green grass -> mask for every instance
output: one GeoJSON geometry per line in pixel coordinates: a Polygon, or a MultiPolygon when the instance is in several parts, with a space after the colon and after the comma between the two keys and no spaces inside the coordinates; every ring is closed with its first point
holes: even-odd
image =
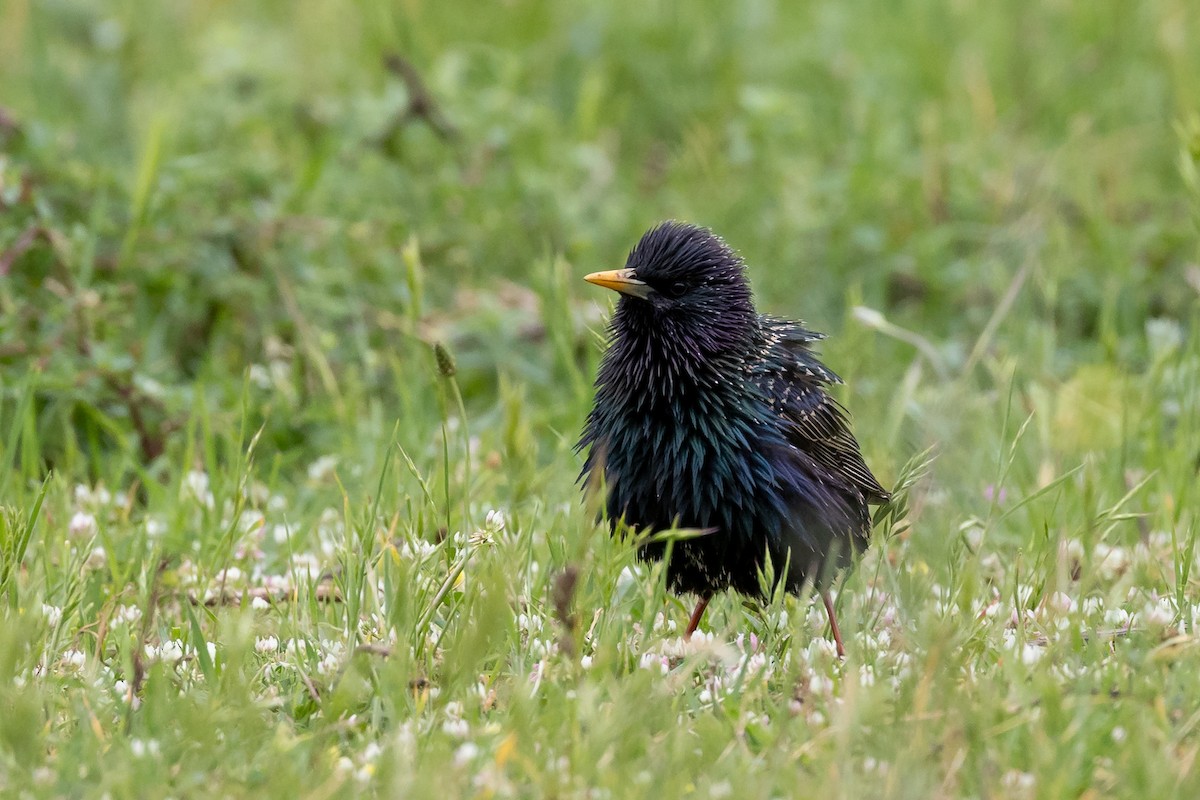
{"type": "Polygon", "coordinates": [[[0,795],[28,797],[381,796],[1188,798],[1200,795],[1200,592],[1196,494],[1200,436],[1200,17],[1189,0],[1122,2],[520,2],[463,6],[429,2],[8,2],[0,15],[0,795]],[[747,257],[760,305],[831,333],[823,355],[841,375],[867,459],[887,484],[911,477],[906,513],[889,517],[838,597],[849,658],[833,658],[820,605],[788,598],[761,610],[726,596],[712,603],[702,639],[681,645],[688,602],[665,593],[661,575],[599,529],[577,493],[574,442],[587,408],[609,299],[579,277],[619,265],[644,228],[669,216],[709,224],[747,257]],[[426,89],[408,86],[394,57],[411,63],[426,89]],[[937,456],[926,471],[904,467],[929,446],[937,456]]]}

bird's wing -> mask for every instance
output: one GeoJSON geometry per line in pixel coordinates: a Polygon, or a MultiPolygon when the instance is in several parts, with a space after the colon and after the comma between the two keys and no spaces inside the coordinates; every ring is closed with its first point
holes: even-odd
{"type": "Polygon", "coordinates": [[[875,502],[884,502],[890,497],[863,460],[858,444],[851,432],[845,409],[825,391],[825,386],[842,382],[838,376],[821,364],[810,348],[810,343],[825,337],[786,320],[763,317],[763,330],[766,337],[764,356],[755,371],[756,382],[773,411],[784,420],[790,442],[804,452],[833,477],[875,502]]]}

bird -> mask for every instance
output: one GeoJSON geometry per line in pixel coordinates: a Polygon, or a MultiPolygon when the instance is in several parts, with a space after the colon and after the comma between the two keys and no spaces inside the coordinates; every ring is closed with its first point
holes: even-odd
{"type": "Polygon", "coordinates": [[[588,273],[583,280],[619,292],[594,386],[594,401],[576,448],[585,457],[579,479],[586,492],[604,491],[603,508],[614,534],[623,528],[644,531],[691,529],[702,533],[668,542],[650,536],[641,540],[638,556],[651,561],[668,557],[666,580],[672,591],[699,597],[684,634],[690,640],[714,594],[728,590],[761,600],[782,581],[786,591],[796,595],[815,590],[821,593],[839,657],[846,653],[829,590],[839,571],[868,546],[871,527],[870,506],[891,499],[865,462],[851,429],[847,410],[826,391],[843,380],[820,361],[812,346],[826,337],[800,322],[757,312],[743,259],[711,229],[669,220],[648,230],[629,253],[624,269],[588,273]],[[759,578],[774,573],[775,587],[759,578]]]}

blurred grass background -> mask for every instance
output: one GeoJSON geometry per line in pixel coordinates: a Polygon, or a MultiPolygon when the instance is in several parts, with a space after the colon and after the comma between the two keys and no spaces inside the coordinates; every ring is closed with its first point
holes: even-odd
{"type": "MultiPolygon", "coordinates": [[[[1097,578],[1066,593],[1124,600],[1131,585],[1173,597],[1178,620],[1190,607],[1199,355],[1193,328],[1200,278],[1200,16],[1188,0],[1072,2],[526,2],[462,5],[425,2],[110,2],[6,0],[0,7],[0,490],[5,512],[7,671],[46,693],[11,692],[41,747],[13,738],[0,748],[0,784],[75,795],[65,763],[101,766],[122,729],[179,747],[203,725],[243,725],[244,738],[213,746],[205,771],[251,747],[260,761],[214,785],[234,794],[270,775],[323,775],[314,795],[351,779],[321,759],[331,741],[351,753],[420,712],[397,700],[420,672],[459,703],[482,671],[500,687],[543,662],[508,613],[551,614],[550,572],[575,563],[596,571],[587,601],[652,621],[662,598],[611,594],[629,554],[593,535],[571,482],[579,462],[570,450],[587,407],[608,298],[588,291],[581,274],[618,265],[647,226],[669,217],[710,225],[746,257],[760,306],[834,334],[822,351],[841,375],[869,463],[889,482],[912,453],[937,444],[939,459],[914,508],[912,531],[879,548],[892,591],[906,601],[907,653],[920,662],[942,638],[975,635],[930,612],[931,583],[961,588],[964,609],[996,587],[1019,608],[1064,587],[1059,541],[1128,546],[1157,531],[1175,536],[1174,563],[1143,583],[1097,578]],[[303,550],[369,613],[376,568],[390,589],[376,611],[415,649],[361,680],[399,705],[298,680],[279,689],[288,713],[261,709],[235,693],[212,701],[182,723],[179,697],[146,693],[144,715],[93,716],[94,742],[63,722],[86,704],[43,670],[69,646],[95,655],[88,668],[129,683],[141,644],[209,639],[222,648],[196,685],[253,674],[231,654],[269,632],[356,638],[359,608],[328,610],[316,598],[263,624],[244,608],[192,618],[176,603],[115,649],[102,621],[131,602],[149,619],[173,579],[203,587],[229,567],[290,568],[303,550]],[[404,599],[405,568],[384,566],[397,533],[447,552],[420,567],[438,585],[455,571],[453,532],[477,530],[488,508],[503,508],[515,540],[483,570],[510,604],[489,603],[473,589],[404,599]],[[467,648],[454,669],[422,643],[432,618],[467,648]],[[243,544],[275,523],[301,531],[296,541],[243,544]],[[441,341],[457,361],[452,383],[437,371],[431,345],[441,341]],[[976,530],[1011,573],[1001,579],[966,532],[976,530]],[[33,611],[45,603],[64,613],[48,631],[33,611]],[[118,498],[101,514],[88,503],[98,486],[118,498]],[[103,546],[105,570],[82,568],[94,546],[103,546]],[[70,530],[77,513],[92,514],[95,529],[70,530]],[[250,510],[265,520],[248,534],[239,527],[250,510]],[[366,732],[345,720],[373,708],[366,732]]],[[[993,760],[924,756],[886,776],[840,761],[860,717],[842,719],[799,755],[753,749],[715,762],[740,786],[835,786],[848,771],[878,796],[1019,796],[1027,773],[1045,797],[1125,790],[1182,792],[1194,776],[1134,766],[1195,757],[1194,736],[1140,707],[1119,714],[1122,728],[1171,745],[1129,755],[1120,779],[1094,764],[1114,755],[1093,742],[1059,763],[1018,756],[1041,741],[1033,729],[1002,737],[993,760]],[[775,784],[760,771],[775,758],[807,777],[775,784]]],[[[617,788],[653,763],[665,769],[644,791],[686,795],[665,768],[703,770],[718,747],[695,759],[671,722],[686,705],[696,737],[745,741],[746,719],[735,709],[713,715],[625,674],[614,654],[612,682],[554,687],[648,712],[648,731],[613,773],[617,788]]],[[[513,757],[527,744],[575,737],[574,767],[617,757],[581,744],[577,726],[512,694],[484,750],[545,793],[574,786],[513,757]]],[[[1002,671],[977,703],[992,725],[1026,678],[1002,671]]],[[[455,758],[436,725],[420,741],[427,768],[455,758]]],[[[926,714],[930,682],[961,691],[942,665],[911,677],[926,714]]],[[[597,632],[595,652],[626,653],[624,626],[597,632]]],[[[745,621],[731,598],[712,624],[732,637],[745,621]]],[[[137,794],[137,772],[115,771],[95,786],[137,794]]],[[[785,709],[791,690],[772,684],[752,702],[785,709]]],[[[1134,673],[1160,641],[1150,634],[1121,666],[1134,673]]],[[[198,788],[168,770],[142,776],[185,793],[198,788]]],[[[967,726],[928,734],[952,754],[967,726]]],[[[1078,711],[1078,727],[1101,734],[1113,720],[1078,711]]],[[[1039,675],[1039,703],[1062,691],[1062,682],[1039,675]]],[[[883,700],[863,718],[895,721],[883,700]]],[[[778,633],[779,654],[806,644],[778,633]]],[[[893,747],[867,737],[877,763],[893,747]]],[[[606,717],[613,741],[635,735],[606,717]]]]}

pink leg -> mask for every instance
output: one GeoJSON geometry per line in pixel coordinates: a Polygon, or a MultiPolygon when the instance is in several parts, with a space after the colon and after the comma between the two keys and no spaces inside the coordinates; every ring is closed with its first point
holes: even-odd
{"type": "Polygon", "coordinates": [[[689,640],[697,628],[702,617],[711,598],[703,595],[699,600],[691,616],[686,630],[684,634],[684,639],[689,640]]]}
{"type": "Polygon", "coordinates": [[[831,630],[836,646],[837,657],[845,659],[845,650],[839,627],[837,621],[831,596],[829,592],[825,590],[822,594],[823,600],[830,624],[831,630]]]}

